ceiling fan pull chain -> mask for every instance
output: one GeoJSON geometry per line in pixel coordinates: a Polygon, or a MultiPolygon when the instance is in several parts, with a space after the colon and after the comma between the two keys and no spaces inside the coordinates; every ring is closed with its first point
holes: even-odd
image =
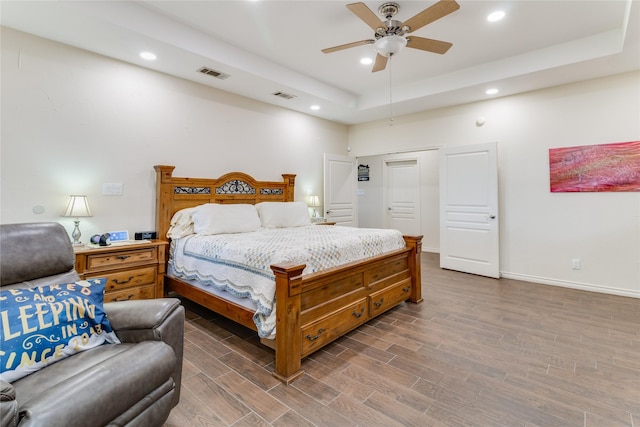
{"type": "Polygon", "coordinates": [[[392,88],[392,56],[394,55],[389,55],[389,109],[390,121],[389,126],[393,126],[393,109],[392,88]]]}

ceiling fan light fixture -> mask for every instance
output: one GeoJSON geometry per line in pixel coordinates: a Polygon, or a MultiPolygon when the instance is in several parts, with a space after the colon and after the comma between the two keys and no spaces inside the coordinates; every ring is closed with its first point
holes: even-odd
{"type": "Polygon", "coordinates": [[[402,48],[406,46],[407,42],[406,38],[396,35],[390,35],[377,39],[374,44],[374,48],[378,54],[387,57],[397,54],[402,48]]]}

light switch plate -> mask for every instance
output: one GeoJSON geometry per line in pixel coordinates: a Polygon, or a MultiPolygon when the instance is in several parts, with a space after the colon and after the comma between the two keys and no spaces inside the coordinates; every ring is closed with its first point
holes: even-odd
{"type": "Polygon", "coordinates": [[[129,236],[128,231],[111,231],[113,232],[109,232],[110,238],[108,239],[112,242],[129,240],[129,236]]]}
{"type": "Polygon", "coordinates": [[[123,184],[121,183],[104,183],[103,186],[103,195],[122,195],[123,191],[123,184]]]}

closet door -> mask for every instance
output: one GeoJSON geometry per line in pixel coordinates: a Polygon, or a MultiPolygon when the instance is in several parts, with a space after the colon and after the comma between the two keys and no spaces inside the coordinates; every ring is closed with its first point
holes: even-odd
{"type": "Polygon", "coordinates": [[[418,235],[422,234],[420,224],[420,188],[419,167],[417,159],[385,161],[384,177],[383,177],[385,193],[385,207],[386,211],[385,220],[385,228],[388,228],[400,230],[404,235],[418,235]]]}
{"type": "Polygon", "coordinates": [[[357,227],[357,184],[355,158],[330,154],[324,154],[324,217],[327,222],[335,222],[337,225],[357,227]]]}

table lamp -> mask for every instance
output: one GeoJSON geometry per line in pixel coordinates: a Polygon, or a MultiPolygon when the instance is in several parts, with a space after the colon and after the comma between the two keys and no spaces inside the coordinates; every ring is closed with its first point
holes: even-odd
{"type": "Polygon", "coordinates": [[[317,207],[319,207],[320,206],[319,197],[315,195],[310,195],[309,198],[308,202],[308,206],[312,208],[313,216],[311,217],[316,218],[317,216],[317,207]]]}
{"type": "Polygon", "coordinates": [[[73,245],[76,246],[83,245],[80,241],[81,233],[79,227],[80,217],[91,217],[92,215],[91,210],[88,203],[87,196],[83,195],[71,195],[67,206],[61,215],[63,217],[73,217],[75,226],[71,236],[73,239],[73,245]]]}

